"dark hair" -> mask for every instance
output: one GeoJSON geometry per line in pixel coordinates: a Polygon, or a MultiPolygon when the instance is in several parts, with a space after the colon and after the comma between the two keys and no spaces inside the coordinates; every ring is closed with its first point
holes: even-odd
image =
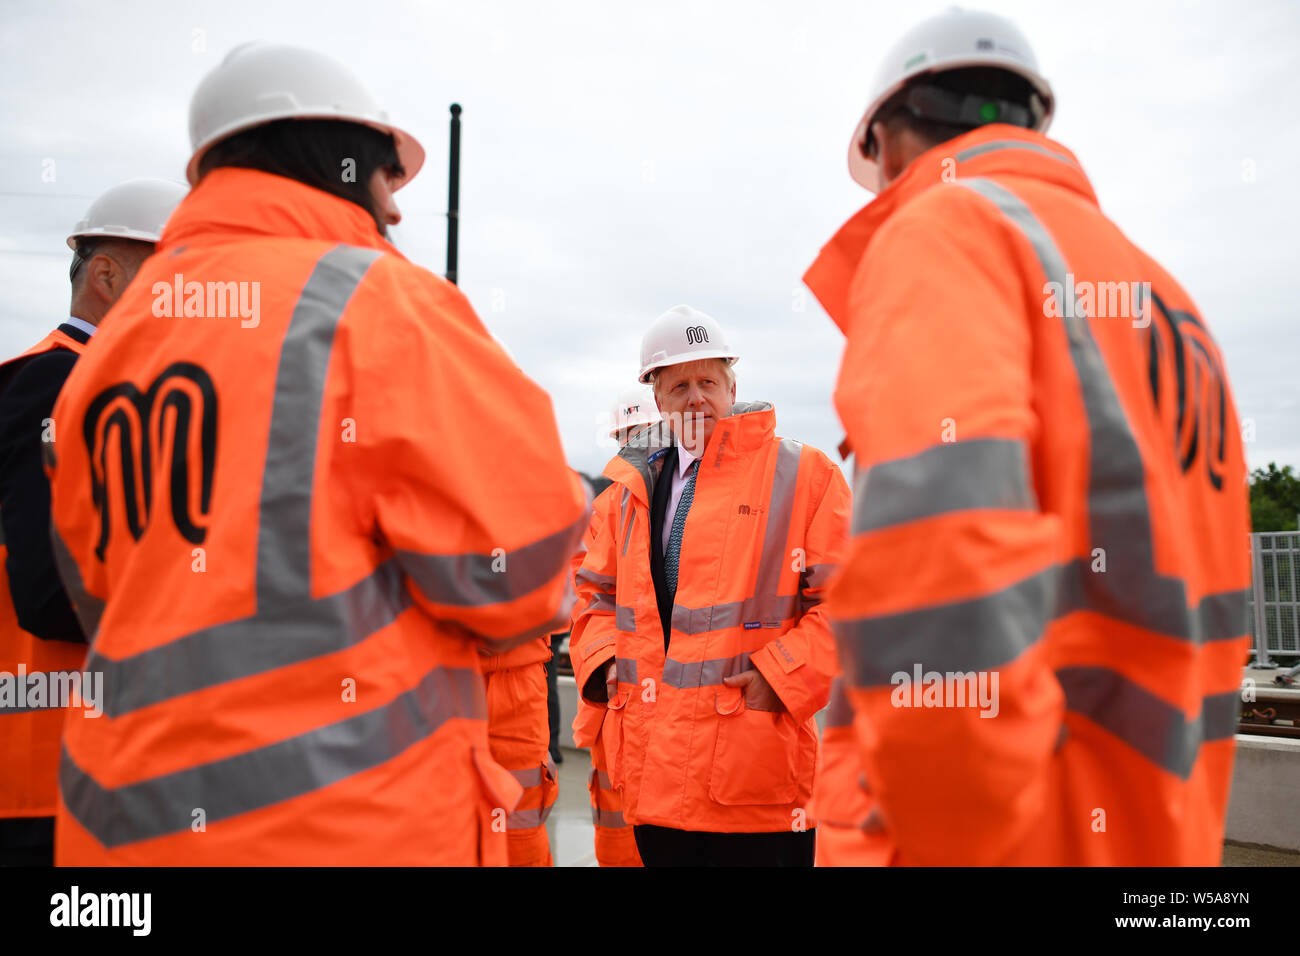
{"type": "Polygon", "coordinates": [[[218,167],[236,167],[254,169],[290,178],[349,201],[365,209],[375,221],[381,233],[386,233],[386,227],[370,193],[369,183],[375,171],[389,167],[403,174],[393,135],[357,123],[324,119],[287,119],[264,124],[236,133],[211,147],[199,163],[199,179],[218,167]]]}
{"type": "MultiPolygon", "coordinates": [[[[999,121],[1032,129],[1048,105],[1033,85],[1024,77],[1003,69],[988,67],[972,67],[918,75],[910,80],[877,111],[872,123],[883,122],[891,130],[909,129],[932,147],[961,135],[988,122],[999,121]],[[957,117],[957,104],[969,95],[998,105],[992,110],[995,118],[957,117]],[[916,105],[927,97],[946,101],[951,108],[947,116],[926,115],[927,110],[916,105]]],[[[870,144],[871,136],[869,129],[865,143],[870,144]]]]}

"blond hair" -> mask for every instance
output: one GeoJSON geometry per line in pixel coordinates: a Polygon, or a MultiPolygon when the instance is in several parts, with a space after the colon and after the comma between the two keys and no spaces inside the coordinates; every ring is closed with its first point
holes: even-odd
{"type": "MultiPolygon", "coordinates": [[[[693,361],[714,361],[722,364],[723,372],[729,389],[734,387],[736,380],[734,370],[730,361],[723,358],[713,358],[693,361]]],[[[658,382],[660,374],[664,368],[672,366],[665,366],[651,371],[651,386],[658,400],[658,382]]]]}

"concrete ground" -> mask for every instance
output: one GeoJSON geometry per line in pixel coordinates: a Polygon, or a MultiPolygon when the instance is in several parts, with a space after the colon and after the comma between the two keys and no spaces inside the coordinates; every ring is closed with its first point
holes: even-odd
{"type": "Polygon", "coordinates": [[[558,765],[560,790],[558,799],[546,822],[554,864],[558,866],[597,866],[594,850],[594,828],[592,823],[587,782],[591,767],[587,751],[562,747],[563,762],[558,765]]]}
{"type": "Polygon", "coordinates": [[[1300,867],[1300,853],[1249,844],[1225,844],[1222,857],[1222,865],[1226,867],[1300,867]]]}

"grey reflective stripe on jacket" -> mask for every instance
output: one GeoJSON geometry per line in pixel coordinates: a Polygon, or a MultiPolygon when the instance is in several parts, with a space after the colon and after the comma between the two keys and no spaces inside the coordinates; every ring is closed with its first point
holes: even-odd
{"type": "Polygon", "coordinates": [[[1067,667],[1054,672],[1065,693],[1068,709],[1084,715],[1126,743],[1153,763],[1186,781],[1190,776],[1202,743],[1233,738],[1240,714],[1240,692],[1236,690],[1206,696],[1201,700],[1197,715],[1189,721],[1180,710],[1112,669],[1103,667],[1067,667]]]}
{"type": "MultiPolygon", "coordinates": [[[[280,353],[259,507],[255,615],[196,631],[163,645],[120,659],[109,659],[92,649],[85,669],[104,671],[105,713],[110,720],[169,699],[344,650],[362,642],[396,620],[412,603],[396,560],[389,560],[339,594],[311,597],[310,523],[317,434],[336,327],[352,296],[380,251],[339,245],[323,255],[311,273],[294,308],[280,353]]],[[[225,758],[118,787],[105,787],[84,771],[64,747],[60,768],[60,787],[69,812],[103,845],[113,847],[189,829],[194,808],[202,808],[208,823],[220,821],[325,787],[391,760],[456,718],[485,718],[486,708],[482,678],[476,670],[438,666],[426,672],[415,686],[386,703],[353,717],[225,758]]]]}
{"type": "Polygon", "coordinates": [[[590,522],[585,513],[578,521],[544,538],[508,552],[493,554],[430,554],[397,550],[398,562],[428,600],[436,604],[459,607],[479,607],[516,600],[529,594],[551,581],[568,566],[569,556],[568,545],[576,536],[580,538],[590,522]]]}
{"type": "Polygon", "coordinates": [[[698,634],[739,626],[747,622],[776,626],[798,617],[801,611],[799,587],[796,583],[796,593],[779,595],[787,560],[786,546],[789,539],[799,467],[802,456],[802,443],[791,439],[779,439],[761,555],[752,595],[742,600],[699,608],[674,604],[671,623],[674,630],[686,634],[698,634]]]}
{"type": "Polygon", "coordinates": [[[622,811],[614,811],[602,809],[592,805],[592,823],[596,826],[608,829],[618,829],[627,827],[622,811]]]}
{"type": "Polygon", "coordinates": [[[1005,140],[982,143],[968,148],[956,154],[955,158],[958,163],[964,162],[990,152],[1008,149],[1032,151],[1058,160],[1072,166],[1076,165],[1070,158],[1040,144],[1018,140],[1005,140]]]}
{"type": "Polygon", "coordinates": [[[70,814],[108,849],[189,829],[194,822],[193,810],[202,809],[207,825],[231,818],[320,789],[386,763],[433,734],[450,720],[485,712],[481,675],[475,670],[437,667],[426,673],[419,684],[388,703],[347,719],[233,756],[118,787],[104,787],[80,768],[64,746],[59,774],[60,792],[70,814]]]}
{"type": "Polygon", "coordinates": [[[979,509],[1037,510],[1037,502],[1030,482],[1028,454],[1023,442],[1017,440],[987,438],[933,445],[914,456],[879,463],[860,471],[856,477],[852,534],[857,534],[951,512],[979,509]]]}
{"type": "Polygon", "coordinates": [[[721,685],[726,678],[733,676],[751,668],[749,652],[733,656],[734,657],[688,662],[679,661],[671,657],[666,658],[663,670],[662,679],[665,684],[680,689],[698,688],[708,686],[721,685]]]}
{"type": "MultiPolygon", "coordinates": [[[[857,687],[888,686],[891,673],[909,670],[915,662],[942,671],[987,670],[1008,664],[1039,639],[1050,621],[1076,611],[1087,611],[1195,644],[1240,638],[1246,631],[1246,591],[1211,594],[1189,608],[1185,583],[1156,570],[1151,520],[1141,453],[1086,317],[1058,301],[1068,284],[1065,259],[1046,227],[1015,194],[988,179],[963,179],[956,182],[991,202],[1031,246],[1053,292],[1080,388],[1089,429],[1088,539],[1107,553],[1107,574],[1092,573],[1089,561],[1078,559],[1054,566],[991,594],[902,613],[836,622],[836,633],[843,655],[851,661],[848,676],[857,687]]],[[[1106,728],[1156,764],[1187,779],[1202,741],[1225,737],[1225,695],[1212,695],[1202,703],[1202,717],[1191,722],[1111,668],[1067,668],[1058,673],[1070,708],[1106,728]]],[[[958,491],[941,474],[924,474],[926,462],[909,461],[907,488],[929,483],[949,489],[949,502],[1016,500],[1008,459],[981,463],[977,470],[984,488],[958,491]]],[[[864,529],[892,523],[887,504],[854,523],[864,529]]],[[[929,464],[939,469],[943,458],[963,452],[938,452],[929,464]]],[[[1011,144],[985,144],[981,152],[1011,144]]]]}

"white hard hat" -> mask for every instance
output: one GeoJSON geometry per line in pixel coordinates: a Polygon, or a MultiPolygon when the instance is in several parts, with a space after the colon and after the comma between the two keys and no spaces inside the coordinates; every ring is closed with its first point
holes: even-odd
{"type": "Polygon", "coordinates": [[[168,218],[188,191],[187,186],[166,180],[142,178],[128,181],[110,188],[95,199],[66,241],[69,248],[75,249],[77,238],[94,236],[156,243],[168,218]]]}
{"type": "Polygon", "coordinates": [[[639,426],[659,422],[661,418],[652,390],[644,386],[640,385],[621,392],[611,414],[612,427],[609,434],[613,438],[619,431],[639,426]]]}
{"type": "Polygon", "coordinates": [[[342,63],[316,51],[287,45],[253,42],[236,47],[201,81],[190,101],[189,128],[193,152],[186,169],[189,182],[196,184],[200,160],[208,148],[233,134],[256,126],[283,119],[330,119],[356,122],[392,135],[405,173],[394,189],[410,181],[422,166],[426,152],[410,134],[392,124],[369,91],[342,63]]]}
{"type": "Polygon", "coordinates": [[[641,369],[637,380],[644,384],[650,383],[652,370],[686,362],[712,358],[726,359],[733,366],[739,357],[728,345],[720,326],[711,316],[685,305],[679,305],[660,315],[646,333],[641,346],[641,369]]]}
{"type": "Polygon", "coordinates": [[[854,180],[874,193],[882,188],[878,163],[863,156],[860,147],[878,110],[912,78],[919,75],[973,67],[1000,68],[1022,77],[1032,85],[1042,98],[1045,109],[1032,128],[1043,133],[1050,125],[1054,103],[1050,84],[1038,71],[1037,61],[1027,40],[1015,24],[1003,17],[984,12],[953,7],[914,26],[887,52],[875,79],[872,98],[855,130],[849,146],[849,169],[854,180]]]}

